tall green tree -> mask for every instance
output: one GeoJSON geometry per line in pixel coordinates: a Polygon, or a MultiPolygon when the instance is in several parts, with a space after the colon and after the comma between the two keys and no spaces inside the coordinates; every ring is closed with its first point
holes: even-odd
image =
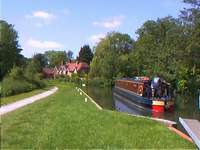
{"type": "Polygon", "coordinates": [[[38,53],[39,54],[35,54],[32,59],[33,63],[34,63],[37,70],[37,72],[42,72],[42,68],[46,67],[48,63],[47,59],[45,55],[46,54],[42,54],[38,53]]]}
{"type": "Polygon", "coordinates": [[[64,51],[57,51],[51,50],[53,51],[47,51],[46,50],[45,55],[48,61],[48,65],[51,67],[54,67],[61,64],[66,62],[68,60],[67,53],[64,51]]]}
{"type": "Polygon", "coordinates": [[[91,49],[89,45],[85,45],[82,47],[81,48],[79,52],[78,61],[82,62],[86,62],[86,63],[90,64],[90,62],[91,62],[93,58],[93,54],[91,49]]]}
{"type": "Polygon", "coordinates": [[[91,64],[90,69],[89,77],[92,78],[97,78],[95,77],[106,79],[111,79],[111,80],[116,77],[129,76],[132,72],[131,63],[130,65],[129,57],[129,53],[131,52],[133,45],[134,42],[129,35],[116,32],[111,32],[113,33],[108,33],[108,35],[103,39],[100,42],[96,47],[95,50],[94,57],[91,64]]]}
{"type": "Polygon", "coordinates": [[[67,53],[67,58],[71,60],[73,59],[73,52],[70,50],[68,50],[67,53]]]}
{"type": "Polygon", "coordinates": [[[200,0],[184,0],[184,3],[188,4],[189,6],[182,11],[180,17],[183,22],[186,29],[185,33],[187,33],[188,37],[187,46],[186,48],[187,52],[185,56],[186,61],[185,62],[185,63],[187,67],[187,71],[186,73],[184,72],[187,79],[186,85],[191,91],[195,91],[196,87],[200,89],[200,54],[200,0]]]}
{"type": "Polygon", "coordinates": [[[155,75],[159,73],[160,74],[166,78],[171,80],[175,78],[175,71],[178,63],[183,60],[180,59],[185,52],[185,48],[187,39],[185,35],[184,34],[184,28],[182,27],[182,23],[178,20],[171,17],[165,17],[167,18],[158,19],[157,21],[153,21],[153,20],[145,22],[141,28],[137,30],[138,37],[139,37],[135,45],[134,50],[132,55],[132,59],[134,64],[137,69],[137,74],[140,75],[146,75],[150,76],[155,75]]]}
{"type": "Polygon", "coordinates": [[[0,20],[0,34],[1,32],[0,41],[0,80],[4,77],[13,66],[15,64],[20,63],[20,58],[24,57],[20,54],[21,50],[19,45],[18,38],[18,34],[16,30],[15,30],[13,25],[12,24],[8,24],[6,21],[2,20],[0,20]]]}

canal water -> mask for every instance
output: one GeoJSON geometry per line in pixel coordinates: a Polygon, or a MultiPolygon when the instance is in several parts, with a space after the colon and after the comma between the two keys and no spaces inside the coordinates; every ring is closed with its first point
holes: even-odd
{"type": "Polygon", "coordinates": [[[200,113],[198,96],[194,97],[186,96],[182,96],[180,95],[176,97],[174,110],[170,112],[158,113],[154,113],[149,109],[148,108],[144,109],[129,103],[129,102],[117,99],[113,97],[111,88],[105,87],[104,88],[92,86],[88,86],[84,87],[81,87],[86,93],[96,101],[99,105],[105,109],[113,110],[117,111],[126,112],[132,114],[146,116],[152,117],[165,119],[177,122],[178,126],[178,128],[182,130],[178,120],[179,117],[186,118],[195,119],[200,120],[200,113]]]}

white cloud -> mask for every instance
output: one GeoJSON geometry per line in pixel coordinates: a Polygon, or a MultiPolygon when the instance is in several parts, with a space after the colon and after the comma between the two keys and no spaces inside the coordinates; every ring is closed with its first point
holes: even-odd
{"type": "Polygon", "coordinates": [[[107,35],[102,33],[101,34],[91,35],[93,36],[89,37],[89,42],[93,43],[91,44],[96,44],[100,42],[101,40],[102,39],[107,35]]]}
{"type": "Polygon", "coordinates": [[[110,29],[113,29],[119,27],[121,25],[124,18],[123,16],[118,16],[108,19],[100,21],[96,21],[92,23],[94,24],[92,25],[102,27],[110,29]]]}
{"type": "Polygon", "coordinates": [[[53,41],[41,41],[33,39],[30,39],[27,41],[27,45],[32,48],[45,49],[50,49],[61,48],[65,47],[63,45],[57,42],[53,41]]]}
{"type": "Polygon", "coordinates": [[[33,16],[36,17],[44,19],[50,19],[54,17],[55,16],[47,12],[43,11],[37,11],[33,13],[33,16]]]}
{"type": "Polygon", "coordinates": [[[31,19],[31,21],[33,21],[32,19],[34,19],[35,22],[33,24],[37,27],[42,27],[44,25],[48,25],[57,17],[53,14],[45,11],[43,11],[39,10],[41,11],[36,11],[31,14],[32,15],[28,14],[30,15],[25,15],[26,20],[27,19],[31,19]]]}
{"type": "Polygon", "coordinates": [[[53,20],[55,17],[55,15],[51,13],[44,11],[39,10],[41,11],[36,11],[31,14],[32,15],[27,15],[24,17],[29,18],[36,18],[44,20],[53,20]]]}

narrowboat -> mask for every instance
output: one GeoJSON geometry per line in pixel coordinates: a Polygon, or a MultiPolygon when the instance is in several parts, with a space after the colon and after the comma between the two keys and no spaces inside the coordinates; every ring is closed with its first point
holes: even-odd
{"type": "Polygon", "coordinates": [[[154,112],[163,112],[169,110],[173,110],[174,102],[174,101],[170,93],[170,84],[168,83],[164,80],[158,77],[155,77],[150,80],[150,78],[148,77],[136,77],[134,78],[125,78],[119,79],[115,81],[115,86],[113,90],[113,96],[116,97],[120,97],[127,100],[127,99],[140,106],[144,106],[150,108],[154,112]]]}

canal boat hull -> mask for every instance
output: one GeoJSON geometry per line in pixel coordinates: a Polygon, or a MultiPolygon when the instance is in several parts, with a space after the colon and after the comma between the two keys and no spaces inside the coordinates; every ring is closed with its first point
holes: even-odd
{"type": "Polygon", "coordinates": [[[163,112],[167,110],[173,110],[173,108],[174,102],[172,100],[168,100],[166,101],[158,98],[156,99],[152,99],[144,97],[141,96],[136,93],[129,90],[125,89],[115,86],[113,90],[113,96],[117,96],[118,95],[123,98],[127,99],[140,106],[144,106],[150,108],[154,112],[163,112]]]}

